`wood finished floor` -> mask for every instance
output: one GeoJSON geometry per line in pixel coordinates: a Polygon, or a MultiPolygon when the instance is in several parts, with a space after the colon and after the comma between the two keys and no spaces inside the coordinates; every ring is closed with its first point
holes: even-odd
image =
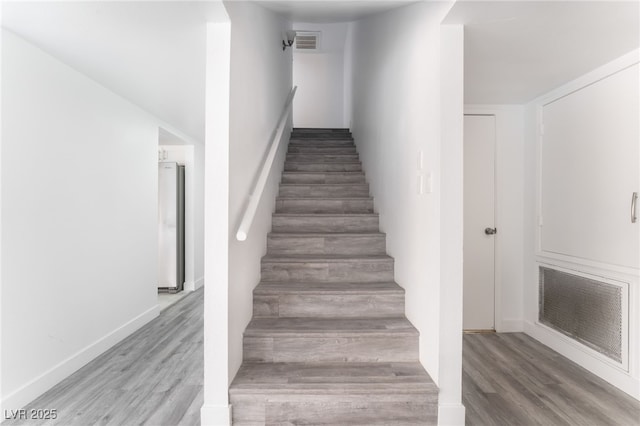
{"type": "Polygon", "coordinates": [[[187,295],[161,312],[160,316],[29,404],[26,409],[57,409],[58,417],[54,421],[6,421],[1,425],[59,425],[63,426],[116,425],[147,425],[151,426],[200,425],[200,409],[203,403],[203,288],[187,295]]]}
{"type": "Polygon", "coordinates": [[[625,394],[566,358],[522,333],[494,333],[490,334],[465,334],[463,348],[463,403],[466,408],[466,425],[494,425],[540,425],[611,426],[615,425],[628,426],[640,425],[640,402],[625,394]]]}
{"type": "MultiPolygon", "coordinates": [[[[200,424],[200,408],[203,402],[202,386],[203,374],[203,289],[185,297],[174,305],[164,310],[158,318],[77,372],[25,407],[58,409],[58,419],[49,422],[23,421],[5,421],[1,425],[143,425],[164,426],[200,424]]],[[[521,333],[504,334],[472,334],[464,336],[463,369],[463,402],[466,407],[467,425],[498,425],[502,426],[531,425],[608,425],[640,425],[640,403],[550,349],[521,333]]]]}

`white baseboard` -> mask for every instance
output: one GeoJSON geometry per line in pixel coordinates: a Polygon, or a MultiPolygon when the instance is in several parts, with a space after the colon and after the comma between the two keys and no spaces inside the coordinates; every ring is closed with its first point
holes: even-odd
{"type": "Polygon", "coordinates": [[[196,280],[195,279],[194,285],[193,291],[194,289],[194,291],[204,286],[204,277],[201,277],[196,280]]]}
{"type": "Polygon", "coordinates": [[[103,337],[72,355],[44,373],[28,382],[6,396],[0,402],[3,410],[15,410],[20,409],[91,361],[158,316],[159,311],[156,305],[103,337]]]}
{"type": "Polygon", "coordinates": [[[465,407],[460,402],[455,404],[439,404],[438,409],[438,426],[465,426],[465,407]]]}
{"type": "Polygon", "coordinates": [[[640,401],[640,380],[632,376],[628,373],[598,358],[590,353],[588,347],[583,349],[579,343],[574,344],[567,342],[566,337],[557,335],[556,333],[544,327],[526,320],[525,324],[525,333],[596,375],[636,399],[640,401]]]}
{"type": "Polygon", "coordinates": [[[503,319],[500,324],[496,327],[496,331],[505,333],[516,332],[524,332],[524,324],[522,320],[512,319],[503,319]]]}
{"type": "Polygon", "coordinates": [[[232,411],[232,405],[208,405],[205,403],[201,409],[201,426],[227,426],[231,425],[232,411]]]}

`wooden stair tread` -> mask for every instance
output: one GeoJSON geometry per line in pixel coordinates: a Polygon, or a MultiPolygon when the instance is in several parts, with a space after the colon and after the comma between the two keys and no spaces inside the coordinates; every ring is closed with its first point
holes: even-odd
{"type": "Polygon", "coordinates": [[[267,254],[261,259],[264,262],[300,263],[330,263],[334,262],[338,263],[345,262],[355,262],[353,261],[364,262],[393,261],[392,257],[385,254],[383,255],[360,255],[356,254],[350,255],[332,255],[328,254],[318,255],[293,255],[289,254],[285,255],[273,255],[267,254]]]}
{"type": "Polygon", "coordinates": [[[322,318],[295,317],[293,318],[253,318],[248,325],[244,333],[245,337],[257,336],[261,337],[276,336],[299,337],[317,336],[328,337],[341,337],[373,335],[408,335],[415,336],[419,334],[417,330],[406,318],[322,318]]]}
{"type": "Polygon", "coordinates": [[[299,159],[301,160],[290,160],[286,162],[289,164],[324,164],[355,164],[360,165],[362,161],[331,161],[331,162],[312,160],[305,160],[299,159]]]}
{"type": "Polygon", "coordinates": [[[316,158],[324,159],[328,158],[335,161],[340,160],[349,159],[352,161],[359,161],[359,155],[357,152],[343,153],[338,153],[316,152],[308,151],[310,152],[287,152],[287,161],[315,161],[316,158]],[[310,160],[300,159],[296,157],[310,157],[310,160]]]}
{"type": "Polygon", "coordinates": [[[350,129],[344,127],[340,128],[336,128],[308,127],[293,127],[292,132],[312,132],[310,133],[319,132],[345,132],[350,133],[350,129]]]}
{"type": "Polygon", "coordinates": [[[307,139],[300,137],[292,137],[288,146],[291,147],[334,147],[338,146],[343,147],[356,147],[354,139],[350,137],[334,138],[319,137],[317,138],[307,139]]]}
{"type": "Polygon", "coordinates": [[[315,175],[322,175],[329,174],[340,175],[344,174],[351,175],[362,175],[366,174],[362,171],[306,171],[284,171],[283,174],[286,175],[310,175],[308,174],[315,175]]]}
{"type": "Polygon", "coordinates": [[[389,393],[393,392],[412,393],[438,393],[438,388],[419,362],[403,362],[387,363],[383,362],[355,363],[243,363],[230,387],[230,394],[247,393],[347,393],[357,392],[376,393],[389,393]]]}
{"type": "Polygon", "coordinates": [[[254,295],[291,294],[325,294],[329,293],[350,294],[358,294],[399,293],[404,293],[404,289],[394,282],[373,282],[369,283],[355,282],[276,282],[262,281],[254,290],[254,295]]]}
{"type": "Polygon", "coordinates": [[[360,232],[335,232],[331,233],[323,232],[293,232],[289,233],[283,232],[272,232],[268,234],[268,238],[280,238],[303,237],[315,238],[330,237],[334,238],[337,237],[343,237],[347,238],[354,237],[360,237],[377,236],[379,237],[387,235],[384,233],[371,231],[371,232],[364,231],[360,232]]]}
{"type": "Polygon", "coordinates": [[[289,217],[287,216],[296,217],[320,217],[324,218],[341,217],[359,217],[366,216],[370,217],[373,216],[377,217],[379,213],[289,213],[283,212],[281,213],[273,213],[273,216],[282,217],[289,217]]]}
{"type": "Polygon", "coordinates": [[[349,187],[368,187],[368,183],[280,183],[280,187],[306,187],[310,186],[317,187],[327,187],[331,188],[342,187],[346,186],[349,187]]]}
{"type": "Polygon", "coordinates": [[[325,200],[323,199],[330,200],[352,200],[354,199],[359,201],[365,199],[370,200],[374,198],[369,195],[365,195],[359,196],[355,195],[349,196],[342,196],[344,195],[336,196],[323,195],[317,196],[308,196],[310,195],[302,196],[289,195],[285,196],[277,196],[276,200],[284,199],[289,200],[325,200]]]}

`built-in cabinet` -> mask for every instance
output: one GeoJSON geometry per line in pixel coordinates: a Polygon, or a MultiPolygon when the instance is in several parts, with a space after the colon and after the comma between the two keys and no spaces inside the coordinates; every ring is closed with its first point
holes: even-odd
{"type": "Polygon", "coordinates": [[[639,224],[631,222],[632,196],[638,192],[640,139],[638,121],[640,114],[638,106],[638,63],[568,94],[552,100],[541,106],[541,114],[540,245],[541,253],[563,255],[604,265],[638,268],[640,264],[639,224]]]}
{"type": "Polygon", "coordinates": [[[537,317],[528,332],[636,397],[640,399],[640,290],[640,221],[635,220],[635,196],[640,190],[640,98],[638,52],[633,52],[536,100],[537,164],[536,170],[537,206],[535,241],[535,260],[538,285],[536,307],[537,317]]]}

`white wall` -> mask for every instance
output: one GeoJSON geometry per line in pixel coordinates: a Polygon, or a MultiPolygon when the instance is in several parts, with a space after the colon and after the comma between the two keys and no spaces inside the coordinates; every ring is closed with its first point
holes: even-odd
{"type": "MultiPolygon", "coordinates": [[[[637,269],[606,264],[581,258],[551,253],[540,250],[539,241],[540,228],[538,223],[541,170],[544,171],[544,165],[540,165],[539,107],[557,98],[568,95],[582,88],[604,79],[608,76],[633,64],[640,60],[640,52],[636,50],[581,77],[543,95],[526,105],[525,110],[525,139],[524,224],[524,328],[527,333],[553,349],[636,398],[640,400],[640,274],[637,269]],[[538,270],[539,262],[553,265],[561,269],[564,268],[602,280],[610,280],[629,283],[629,354],[628,371],[580,344],[538,323],[538,270]]],[[[607,130],[614,138],[624,134],[622,128],[618,133],[614,126],[607,130]]],[[[628,220],[628,211],[625,210],[623,220],[628,220]]],[[[636,161],[640,163],[640,157],[636,161]]]]}
{"type": "Polygon", "coordinates": [[[347,36],[349,23],[324,24],[302,23],[295,23],[293,28],[298,31],[321,31],[319,50],[311,52],[306,52],[299,50],[293,50],[293,84],[299,87],[294,100],[293,121],[295,127],[310,127],[333,128],[348,127],[349,122],[345,122],[345,90],[345,68],[348,61],[345,56],[345,43],[347,36]]]}
{"type": "Polygon", "coordinates": [[[260,259],[266,252],[266,234],[271,228],[271,218],[283,166],[286,143],[290,135],[290,125],[284,130],[283,137],[284,141],[275,161],[254,220],[246,241],[240,242],[234,238],[255,180],[267,151],[270,136],[276,125],[292,86],[292,54],[290,48],[283,52],[281,45],[281,32],[291,28],[291,24],[276,14],[250,2],[225,2],[231,21],[231,69],[230,92],[229,213],[229,382],[234,377],[242,361],[242,335],[252,315],[252,291],[260,279],[260,259]]]}
{"type": "Polygon", "coordinates": [[[353,131],[380,218],[381,230],[387,233],[387,250],[395,259],[395,280],[406,289],[406,314],[421,333],[420,355],[422,363],[437,381],[438,302],[439,286],[438,193],[417,195],[417,161],[419,151],[423,152],[426,171],[431,171],[434,177],[439,176],[438,117],[439,109],[437,64],[439,59],[438,36],[439,15],[443,13],[436,5],[420,4],[356,22],[354,26],[353,73],[359,77],[353,79],[353,131]]]}
{"type": "MultiPolygon", "coordinates": [[[[395,260],[395,279],[406,291],[406,315],[420,332],[420,360],[437,383],[443,379],[440,358],[449,351],[455,362],[461,358],[460,342],[454,336],[461,334],[461,282],[441,282],[440,235],[441,215],[456,215],[456,211],[440,211],[440,199],[448,196],[440,188],[440,109],[440,22],[452,4],[423,2],[358,21],[353,26],[353,131],[380,218],[381,230],[387,233],[387,251],[395,260]],[[418,176],[426,180],[430,174],[433,187],[433,193],[418,194],[418,176]],[[451,331],[453,347],[440,346],[441,326],[451,331]],[[455,293],[446,295],[449,305],[441,307],[441,286],[452,285],[455,293]],[[452,316],[449,323],[442,323],[441,308],[452,316]],[[421,171],[418,167],[418,158],[421,151],[425,160],[421,171]],[[454,301],[457,285],[460,292],[459,300],[454,301]]],[[[453,374],[454,388],[459,385],[460,366],[444,369],[444,374],[453,374]]],[[[444,399],[461,410],[460,393],[452,389],[452,396],[444,399]]],[[[458,250],[461,262],[461,241],[454,240],[448,249],[458,250]]],[[[451,167],[455,168],[462,165],[462,157],[456,159],[454,149],[451,167]]],[[[462,126],[462,101],[460,97],[458,110],[460,133],[462,126]]],[[[455,78],[462,69],[443,69],[455,78]]],[[[454,182],[455,197],[462,194],[462,183],[457,189],[454,182]]],[[[455,259],[452,263],[455,274],[455,259]]]]}
{"type": "MultiPolygon", "coordinates": [[[[204,223],[204,272],[207,285],[204,295],[204,402],[201,411],[201,425],[217,425],[230,424],[230,409],[228,397],[229,376],[228,369],[228,350],[229,314],[228,305],[229,283],[229,137],[229,98],[231,27],[230,22],[207,23],[206,80],[206,135],[204,155],[205,170],[204,201],[204,215],[207,219],[204,223]]],[[[225,8],[221,7],[222,14],[228,19],[225,8]]]]}
{"type": "Polygon", "coordinates": [[[524,234],[523,211],[524,195],[522,189],[524,185],[524,107],[516,105],[465,105],[465,114],[486,114],[495,116],[496,134],[496,171],[496,196],[495,215],[498,232],[495,237],[496,246],[495,251],[496,311],[495,324],[497,332],[510,332],[523,331],[524,308],[523,289],[523,242],[524,234]]]}
{"type": "Polygon", "coordinates": [[[139,106],[154,116],[173,125],[200,142],[204,141],[205,57],[206,22],[215,22],[222,6],[221,0],[202,1],[129,1],[69,2],[61,1],[35,2],[29,1],[3,2],[3,26],[55,56],[65,63],[139,106]]]}
{"type": "Polygon", "coordinates": [[[204,206],[205,165],[205,149],[204,144],[194,144],[194,180],[196,183],[195,189],[193,210],[194,232],[194,289],[198,289],[204,285],[204,263],[205,265],[204,242],[205,235],[204,226],[205,213],[204,206]]]}
{"type": "Polygon", "coordinates": [[[19,408],[157,315],[156,281],[157,277],[157,160],[158,122],[138,108],[14,35],[3,30],[2,39],[2,229],[2,401],[4,410],[19,408]]]}
{"type": "MultiPolygon", "coordinates": [[[[2,304],[3,271],[2,266],[2,247],[3,243],[2,234],[3,223],[2,218],[2,196],[1,198],[2,188],[2,135],[0,130],[0,412],[4,414],[5,404],[4,399],[2,395],[4,395],[3,388],[3,369],[4,361],[3,363],[2,326],[3,311],[2,304]]],[[[0,129],[2,128],[2,104],[1,100],[4,99],[2,95],[2,85],[0,80],[0,129]]],[[[3,45],[3,36],[4,32],[0,30],[0,53],[3,45]]],[[[3,63],[2,55],[0,54],[0,77],[3,63]]],[[[2,16],[2,6],[0,3],[0,23],[2,16]]]]}
{"type": "Polygon", "coordinates": [[[354,23],[352,22],[348,24],[344,50],[344,77],[343,100],[343,128],[352,128],[352,117],[353,105],[352,101],[353,91],[353,40],[354,23]]]}
{"type": "Polygon", "coordinates": [[[464,184],[464,121],[463,112],[464,84],[464,31],[462,25],[441,25],[440,30],[440,157],[441,164],[440,179],[440,281],[439,363],[438,382],[440,390],[438,400],[438,424],[443,425],[463,425],[465,421],[465,408],[462,404],[462,339],[463,317],[463,270],[464,184]]]}

